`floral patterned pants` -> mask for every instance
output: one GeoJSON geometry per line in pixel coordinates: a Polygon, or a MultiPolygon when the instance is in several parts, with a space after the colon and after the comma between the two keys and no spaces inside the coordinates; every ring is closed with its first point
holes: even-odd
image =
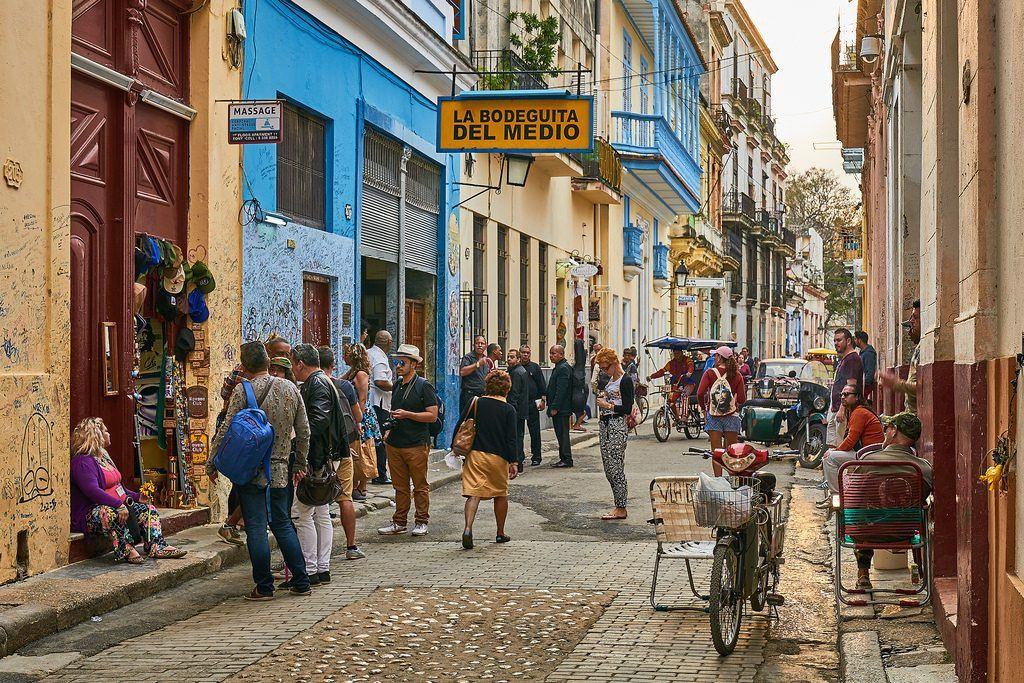
{"type": "Polygon", "coordinates": [[[627,431],[624,417],[616,416],[608,419],[601,418],[599,427],[600,450],[604,469],[607,479],[611,487],[615,506],[619,508],[625,508],[627,504],[627,481],[624,471],[624,461],[627,438],[627,431]]]}
{"type": "Polygon", "coordinates": [[[108,506],[98,505],[93,507],[87,519],[87,528],[90,533],[107,535],[113,543],[115,561],[125,560],[129,555],[133,546],[141,543],[148,554],[153,549],[162,549],[168,545],[163,536],[159,516],[154,506],[129,500],[128,504],[135,511],[143,538],[139,539],[133,538],[128,522],[121,524],[117,518],[117,510],[108,506]]]}

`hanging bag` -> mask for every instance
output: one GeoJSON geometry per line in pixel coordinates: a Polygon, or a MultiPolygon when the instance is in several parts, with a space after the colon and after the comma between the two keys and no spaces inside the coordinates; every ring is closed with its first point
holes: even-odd
{"type": "Polygon", "coordinates": [[[472,449],[476,434],[476,422],[475,418],[478,398],[474,397],[467,413],[467,417],[462,423],[454,436],[452,442],[452,451],[457,455],[461,457],[466,457],[472,449]]]}

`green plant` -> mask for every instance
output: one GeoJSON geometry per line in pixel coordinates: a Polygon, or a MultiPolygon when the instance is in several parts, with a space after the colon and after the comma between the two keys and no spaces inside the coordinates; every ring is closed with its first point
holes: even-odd
{"type": "Polygon", "coordinates": [[[558,19],[552,16],[542,20],[536,14],[524,12],[512,12],[509,16],[510,27],[517,25],[521,30],[521,36],[511,31],[510,42],[518,51],[528,71],[546,72],[553,77],[559,73],[556,68],[557,47],[561,39],[561,32],[558,19]]]}

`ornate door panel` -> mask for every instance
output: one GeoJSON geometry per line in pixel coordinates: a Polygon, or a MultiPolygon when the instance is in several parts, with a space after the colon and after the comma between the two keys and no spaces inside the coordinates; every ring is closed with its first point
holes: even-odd
{"type": "Polygon", "coordinates": [[[70,391],[72,426],[84,417],[99,416],[104,420],[115,440],[111,453],[124,472],[132,472],[132,454],[124,448],[124,435],[131,435],[131,406],[127,383],[130,366],[124,359],[130,357],[130,314],[127,307],[127,288],[130,283],[125,271],[127,246],[123,208],[124,94],[76,73],[72,77],[71,132],[71,372],[70,391]]]}
{"type": "Polygon", "coordinates": [[[130,26],[135,30],[130,36],[130,50],[128,58],[134,60],[134,76],[144,86],[173,97],[184,98],[187,66],[187,28],[189,16],[181,14],[192,2],[172,2],[168,0],[147,0],[144,10],[133,13],[131,6],[139,0],[128,0],[130,26]]]}
{"type": "Polygon", "coordinates": [[[114,0],[74,0],[72,19],[72,47],[73,51],[114,69],[119,51],[117,44],[118,32],[115,31],[115,21],[116,9],[114,0]]]}
{"type": "Polygon", "coordinates": [[[180,118],[139,101],[132,112],[134,121],[134,158],[133,227],[136,232],[142,232],[172,240],[183,247],[186,242],[187,205],[187,123],[180,118]]]}

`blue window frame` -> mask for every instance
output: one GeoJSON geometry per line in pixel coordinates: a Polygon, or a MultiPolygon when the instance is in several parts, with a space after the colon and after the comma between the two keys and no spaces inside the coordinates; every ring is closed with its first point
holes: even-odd
{"type": "Polygon", "coordinates": [[[633,73],[632,64],[632,41],[628,33],[624,31],[623,36],[623,111],[632,111],[632,77],[633,73]]]}
{"type": "Polygon", "coordinates": [[[640,113],[644,114],[648,113],[649,100],[648,83],[648,64],[645,58],[640,56],[640,81],[639,85],[640,89],[640,113]]]}

